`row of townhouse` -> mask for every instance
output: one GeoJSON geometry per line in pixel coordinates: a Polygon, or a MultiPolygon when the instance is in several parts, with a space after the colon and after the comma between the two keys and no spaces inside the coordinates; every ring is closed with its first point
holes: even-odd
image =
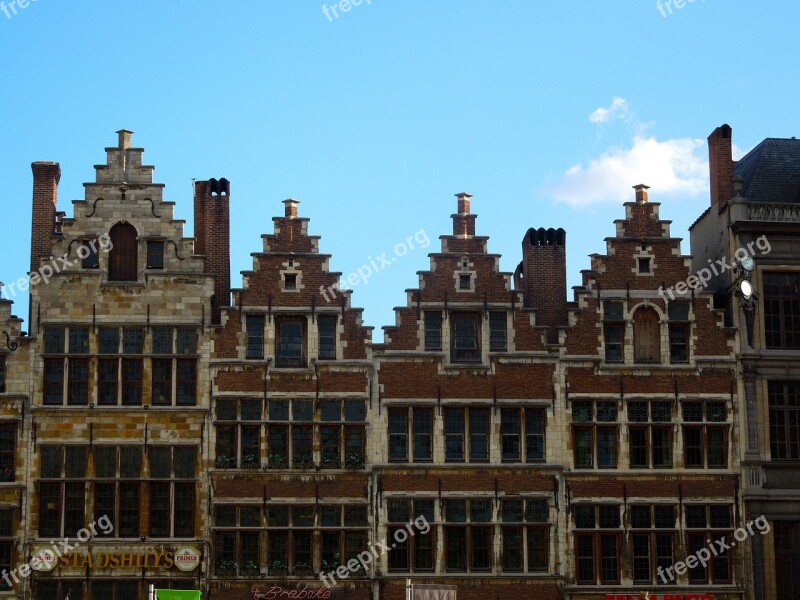
{"type": "Polygon", "coordinates": [[[0,300],[0,598],[115,600],[144,598],[148,587],[199,590],[212,599],[320,598],[401,600],[411,585],[452,586],[461,600],[658,598],[789,599],[800,593],[800,526],[797,473],[800,456],[800,251],[798,247],[800,142],[767,139],[739,162],[732,161],[730,127],[722,126],[709,137],[712,204],[692,227],[692,257],[684,255],[644,185],[638,185],[602,255],[595,253],[568,303],[564,229],[531,228],[523,236],[521,260],[514,273],[500,271],[500,258],[477,232],[468,194],[458,194],[452,234],[441,236],[441,244],[378,345],[319,246],[295,200],[288,200],[237,290],[230,287],[229,181],[197,181],[194,190],[194,238],[189,238],[126,129],[69,216],[57,210],[58,163],[34,162],[29,324],[11,314],[11,301],[0,300]],[[699,284],[690,277],[719,259],[736,262],[699,284]],[[749,243],[754,267],[735,253],[749,243]]]}

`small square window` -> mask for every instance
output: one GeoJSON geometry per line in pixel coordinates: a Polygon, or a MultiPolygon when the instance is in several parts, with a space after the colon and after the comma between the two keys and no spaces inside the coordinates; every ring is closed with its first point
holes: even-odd
{"type": "Polygon", "coordinates": [[[82,268],[87,269],[99,269],[99,264],[97,248],[95,240],[82,240],[82,248],[78,248],[78,256],[82,258],[82,268]],[[81,249],[85,247],[85,251],[81,249]]]}
{"type": "Polygon", "coordinates": [[[147,269],[164,269],[164,241],[147,241],[147,269]]]}
{"type": "Polygon", "coordinates": [[[459,290],[471,290],[471,275],[467,274],[460,274],[459,277],[459,290]]]}
{"type": "Polygon", "coordinates": [[[641,274],[649,274],[651,271],[651,259],[648,257],[639,257],[638,260],[638,272],[641,274]]]}
{"type": "Polygon", "coordinates": [[[288,273],[284,275],[284,290],[297,290],[297,275],[293,273],[288,273]]]}

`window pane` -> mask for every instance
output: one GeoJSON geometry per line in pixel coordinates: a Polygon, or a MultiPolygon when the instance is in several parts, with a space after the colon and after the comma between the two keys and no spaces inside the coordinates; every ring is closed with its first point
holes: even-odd
{"type": "Polygon", "coordinates": [[[123,354],[142,354],[143,350],[144,330],[141,328],[125,328],[123,331],[123,354]]]}
{"type": "Polygon", "coordinates": [[[509,572],[516,572],[521,571],[523,567],[522,554],[522,530],[517,528],[503,528],[503,555],[503,570],[509,572]]]}
{"type": "Polygon", "coordinates": [[[173,327],[153,327],[152,332],[152,354],[172,354],[173,345],[172,342],[173,327]]]}
{"type": "Polygon", "coordinates": [[[528,408],[525,410],[526,422],[526,458],[527,462],[531,462],[544,460],[545,442],[545,418],[544,409],[538,409],[528,408]]]}
{"type": "MultiPolygon", "coordinates": [[[[527,513],[526,518],[529,523],[547,523],[549,519],[549,511],[548,504],[546,499],[529,499],[527,502],[527,513]]],[[[592,527],[594,522],[592,517],[592,527]]]]}
{"type": "Polygon", "coordinates": [[[117,354],[119,351],[119,328],[115,327],[100,327],[98,335],[99,349],[99,354],[117,354]]]}
{"type": "Polygon", "coordinates": [[[466,500],[455,500],[451,499],[449,500],[445,500],[444,509],[445,507],[445,520],[450,523],[461,523],[466,522],[466,500]]]}
{"type": "Polygon", "coordinates": [[[520,418],[519,409],[501,409],[501,416],[502,459],[505,461],[516,461],[520,460],[520,418]]]}
{"type": "Polygon", "coordinates": [[[474,499],[470,501],[470,521],[474,523],[477,522],[492,522],[492,504],[491,500],[485,499],[474,499]]]}
{"type": "Polygon", "coordinates": [[[94,454],[95,476],[102,478],[116,477],[117,473],[117,447],[95,447],[94,454]]]}
{"type": "Polygon", "coordinates": [[[320,403],[320,412],[322,421],[341,421],[341,402],[338,400],[322,400],[320,403]]]}
{"type": "Polygon", "coordinates": [[[505,351],[507,347],[507,343],[506,339],[507,335],[507,316],[505,312],[490,312],[490,350],[495,351],[505,351]]]}
{"type": "Polygon", "coordinates": [[[150,478],[171,478],[171,465],[170,448],[162,446],[153,446],[148,449],[148,454],[150,469],[150,478]]]}
{"type": "Polygon", "coordinates": [[[415,407],[413,410],[413,427],[414,461],[426,461],[432,459],[432,409],[415,407]]]}
{"type": "Polygon", "coordinates": [[[65,352],[65,328],[61,327],[45,327],[44,338],[44,352],[50,354],[61,354],[65,352]]]}
{"type": "Polygon", "coordinates": [[[405,408],[390,408],[388,418],[389,440],[389,460],[394,461],[405,461],[408,457],[408,444],[407,440],[408,432],[408,410],[405,408]]]}
{"type": "Polygon", "coordinates": [[[575,428],[573,436],[574,438],[574,457],[575,467],[593,467],[593,449],[592,430],[588,428],[575,428]]]}
{"type": "Polygon", "coordinates": [[[481,408],[469,408],[469,444],[470,460],[477,462],[485,462],[489,460],[489,436],[490,414],[489,409],[481,408]]]}
{"type": "Polygon", "coordinates": [[[549,555],[548,540],[549,534],[548,529],[543,527],[530,527],[527,529],[528,543],[528,571],[548,571],[549,555]]]}
{"type": "Polygon", "coordinates": [[[597,444],[598,466],[603,467],[611,467],[616,466],[616,452],[617,432],[616,428],[597,428],[597,444]]]}
{"type": "Polygon", "coordinates": [[[362,422],[366,420],[366,402],[359,400],[345,400],[344,404],[345,420],[349,422],[362,422]]]}
{"type": "Polygon", "coordinates": [[[197,332],[194,328],[184,327],[179,327],[176,331],[176,353],[180,355],[192,355],[197,353],[197,332]]]}
{"type": "Polygon", "coordinates": [[[196,401],[196,361],[193,359],[178,359],[176,362],[176,403],[180,406],[188,406],[195,405],[196,401]]]}
{"type": "Polygon", "coordinates": [[[65,449],[65,477],[70,478],[85,478],[87,466],[87,447],[79,447],[67,446],[65,449]]]}
{"type": "Polygon", "coordinates": [[[260,359],[264,357],[264,328],[265,320],[263,316],[257,315],[248,315],[246,319],[247,345],[246,350],[246,358],[251,359],[260,359]]]}
{"type": "Polygon", "coordinates": [[[318,318],[319,328],[319,357],[322,359],[336,359],[336,330],[338,317],[328,316],[322,316],[318,318]]]}
{"type": "Polygon", "coordinates": [[[175,468],[175,478],[194,478],[196,473],[196,465],[197,449],[193,446],[177,446],[174,448],[175,468]]]}
{"type": "Polygon", "coordinates": [[[404,523],[410,521],[410,501],[406,499],[389,499],[387,502],[387,511],[388,521],[392,523],[404,523]]]}
{"type": "Polygon", "coordinates": [[[274,421],[289,421],[289,404],[288,400],[269,400],[269,420],[274,421]]]}
{"type": "Polygon", "coordinates": [[[293,400],[292,403],[293,417],[293,421],[313,421],[313,403],[309,400],[293,400]]]}
{"type": "Polygon", "coordinates": [[[449,527],[445,529],[446,545],[446,569],[449,571],[466,571],[466,531],[464,528],[455,528],[449,527]]]}
{"type": "Polygon", "coordinates": [[[460,408],[445,408],[443,417],[444,421],[445,449],[445,457],[447,461],[464,461],[464,409],[460,408]]]}
{"type": "Polygon", "coordinates": [[[69,352],[72,354],[87,354],[89,351],[89,331],[88,327],[69,327],[69,352]]]}
{"type": "Polygon", "coordinates": [[[425,350],[441,350],[442,346],[441,339],[441,333],[442,317],[440,311],[425,311],[425,350]]]}
{"type": "Polygon", "coordinates": [[[244,421],[260,421],[262,416],[262,400],[243,399],[241,402],[241,419],[244,421]]]}

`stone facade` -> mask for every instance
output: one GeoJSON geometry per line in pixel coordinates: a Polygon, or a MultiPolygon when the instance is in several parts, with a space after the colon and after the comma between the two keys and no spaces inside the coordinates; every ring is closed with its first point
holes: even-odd
{"type": "Polygon", "coordinates": [[[712,193],[710,206],[690,228],[694,271],[725,263],[734,267],[710,278],[709,286],[726,315],[727,322],[738,329],[736,349],[738,360],[737,394],[743,399],[737,427],[741,438],[742,492],[746,520],[764,518],[770,530],[753,538],[745,582],[753,598],[783,600],[800,596],[800,574],[796,567],[800,552],[800,448],[796,431],[800,396],[800,237],[800,140],[767,138],[737,162],[732,161],[732,129],[724,124],[709,135],[712,193]],[[741,282],[750,282],[755,291],[751,299],[742,294],[741,282]],[[742,259],[745,255],[755,259],[750,273],[742,267],[742,259]]]}
{"type": "Polygon", "coordinates": [[[711,291],[679,285],[691,278],[693,266],[644,186],[638,186],[603,254],[594,254],[572,301],[566,301],[566,235],[563,229],[530,229],[523,235],[521,260],[515,272],[502,272],[486,237],[477,234],[470,194],[458,193],[452,234],[443,236],[438,249],[378,345],[324,253],[295,200],[288,200],[238,289],[229,290],[229,181],[220,178],[194,183],[195,238],[184,237],[183,228],[125,129],[70,218],[56,209],[57,163],[34,163],[33,225],[31,305],[27,336],[9,301],[0,301],[0,517],[0,568],[12,569],[36,556],[34,574],[21,572],[1,597],[143,598],[148,585],[203,590],[206,598],[314,597],[358,599],[404,599],[407,584],[457,586],[459,599],[509,598],[595,599],[636,597],[643,589],[653,598],[710,597],[720,600],[748,597],[753,584],[746,543],[713,554],[706,566],[674,567],[721,536],[731,543],[736,529],[758,515],[744,510],[741,479],[747,430],[740,400],[747,389],[736,355],[742,339],[711,291]],[[94,524],[100,530],[61,559],[47,560],[54,541],[94,524]]]}

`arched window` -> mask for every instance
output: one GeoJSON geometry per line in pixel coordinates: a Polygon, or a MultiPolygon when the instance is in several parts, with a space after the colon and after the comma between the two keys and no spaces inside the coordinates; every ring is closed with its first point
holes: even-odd
{"type": "Polygon", "coordinates": [[[660,326],[658,313],[652,308],[640,308],[634,314],[634,361],[637,363],[660,363],[660,326]]]}
{"type": "Polygon", "coordinates": [[[108,277],[109,281],[137,281],[137,269],[138,249],[136,229],[132,225],[125,223],[118,223],[111,228],[109,235],[112,245],[109,255],[109,268],[108,277]]]}

